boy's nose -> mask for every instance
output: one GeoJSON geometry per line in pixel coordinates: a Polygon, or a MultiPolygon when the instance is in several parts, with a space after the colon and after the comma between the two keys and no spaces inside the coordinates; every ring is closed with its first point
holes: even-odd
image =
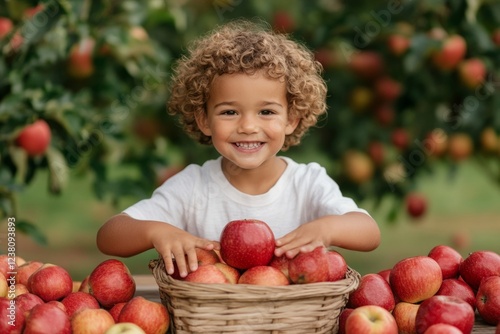
{"type": "Polygon", "coordinates": [[[238,132],[243,133],[252,133],[256,132],[258,127],[256,119],[254,117],[244,115],[241,119],[239,123],[238,130],[238,132]]]}

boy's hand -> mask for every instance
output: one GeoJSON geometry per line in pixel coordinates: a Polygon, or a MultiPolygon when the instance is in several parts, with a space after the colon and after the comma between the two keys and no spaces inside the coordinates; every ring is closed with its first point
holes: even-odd
{"type": "Polygon", "coordinates": [[[168,274],[174,274],[174,268],[173,259],[174,259],[181,277],[185,277],[191,271],[195,271],[198,267],[198,260],[196,254],[195,248],[199,248],[208,250],[219,249],[220,247],[219,243],[205,239],[199,238],[181,229],[173,228],[168,231],[168,234],[158,234],[153,237],[153,243],[154,247],[162,257],[164,261],[166,270],[168,274]]]}
{"type": "Polygon", "coordinates": [[[276,240],[276,245],[275,254],[277,257],[284,255],[291,259],[301,252],[305,253],[313,250],[319,246],[329,246],[324,242],[325,235],[323,231],[321,222],[314,222],[314,221],[302,225],[293,231],[282,237],[276,240]]]}

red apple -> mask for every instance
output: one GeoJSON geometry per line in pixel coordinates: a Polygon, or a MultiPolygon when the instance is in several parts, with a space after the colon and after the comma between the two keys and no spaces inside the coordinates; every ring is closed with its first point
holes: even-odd
{"type": "Polygon", "coordinates": [[[385,269],[380,271],[376,274],[379,274],[381,276],[390,284],[390,273],[392,269],[385,269]]]}
{"type": "Polygon", "coordinates": [[[361,277],[359,285],[354,291],[350,293],[347,305],[351,308],[357,308],[366,305],[376,305],[382,307],[390,312],[395,306],[395,299],[389,283],[380,275],[373,273],[369,273],[361,277]]]}
{"type": "Polygon", "coordinates": [[[18,266],[17,269],[16,282],[19,283],[24,284],[26,287],[29,278],[33,272],[34,272],[43,265],[43,263],[38,261],[29,261],[27,262],[26,262],[22,265],[18,266]]]}
{"type": "Polygon", "coordinates": [[[367,150],[368,154],[376,166],[381,166],[384,164],[385,158],[385,149],[383,144],[379,141],[373,141],[368,144],[368,148],[367,150]]]}
{"type": "Polygon", "coordinates": [[[314,249],[313,251],[305,253],[300,253],[290,260],[289,265],[289,277],[291,281],[296,284],[300,284],[320,282],[326,282],[329,278],[329,268],[327,252],[326,247],[321,246],[314,249]]]}
{"type": "Polygon", "coordinates": [[[269,266],[271,266],[277,269],[279,269],[289,280],[289,269],[288,271],[290,259],[284,255],[283,256],[276,257],[278,256],[273,256],[273,257],[269,263],[269,266]]]}
{"type": "Polygon", "coordinates": [[[14,299],[10,300],[6,298],[0,298],[0,314],[4,320],[0,321],[0,333],[19,334],[21,332],[25,322],[26,315],[35,305],[44,304],[43,300],[34,294],[27,293],[15,297],[14,299]],[[3,308],[5,304],[6,308],[3,308]],[[3,316],[5,311],[5,317],[3,316]]]}
{"type": "Polygon", "coordinates": [[[129,322],[120,322],[122,323],[117,323],[111,326],[105,333],[106,334],[146,334],[146,332],[136,324],[129,322]]]}
{"type": "Polygon", "coordinates": [[[347,272],[348,267],[345,259],[338,251],[330,250],[326,253],[328,261],[328,281],[332,282],[337,280],[344,279],[347,272]]]}
{"type": "Polygon", "coordinates": [[[338,334],[346,334],[346,328],[345,330],[347,319],[349,316],[354,310],[355,309],[349,308],[344,308],[341,312],[339,316],[339,323],[338,328],[339,326],[338,334]]]}
{"type": "Polygon", "coordinates": [[[500,276],[500,255],[492,251],[481,250],[479,251],[475,251],[469,254],[461,263],[459,270],[461,278],[475,291],[478,290],[481,280],[490,276],[500,276]]]}
{"type": "Polygon", "coordinates": [[[70,319],[71,323],[72,333],[75,334],[104,334],[115,322],[111,314],[107,310],[100,308],[84,308],[74,313],[70,319]]]}
{"type": "Polygon", "coordinates": [[[500,323],[499,323],[496,328],[495,333],[496,334],[500,334],[500,323]]]}
{"type": "Polygon", "coordinates": [[[457,327],[447,324],[442,323],[438,323],[431,326],[423,333],[426,334],[464,334],[457,327]]]}
{"type": "Polygon", "coordinates": [[[464,333],[471,333],[475,319],[474,311],[468,303],[459,298],[450,296],[436,295],[424,300],[420,305],[416,315],[415,321],[417,332],[419,334],[425,333],[426,330],[431,326],[438,323],[445,323],[456,327],[464,333]]]}
{"type": "Polygon", "coordinates": [[[136,284],[127,266],[122,262],[116,259],[109,259],[102,262],[95,267],[89,276],[88,282],[89,288],[89,293],[94,296],[102,307],[109,309],[115,304],[121,302],[127,302],[134,296],[136,288],[136,284]]]}
{"type": "Polygon", "coordinates": [[[458,66],[458,71],[459,77],[462,83],[467,87],[471,89],[474,89],[480,85],[485,81],[487,72],[486,66],[482,60],[478,58],[469,58],[471,59],[463,60],[458,66]]]}
{"type": "Polygon", "coordinates": [[[158,302],[148,300],[141,296],[136,296],[125,305],[119,315],[119,322],[130,322],[134,323],[143,329],[148,334],[164,334],[169,327],[170,321],[170,317],[165,306],[158,302]]]}
{"type": "Polygon", "coordinates": [[[398,327],[399,334],[416,334],[415,318],[420,304],[416,304],[404,302],[398,302],[395,306],[392,312],[393,317],[394,317],[398,327]]]}
{"type": "Polygon", "coordinates": [[[476,297],[476,304],[478,313],[485,322],[491,325],[498,325],[500,322],[500,276],[490,276],[483,279],[480,284],[478,290],[476,297]]]}
{"type": "Polygon", "coordinates": [[[61,266],[49,263],[44,263],[41,267],[31,274],[28,280],[27,287],[30,292],[37,295],[46,302],[53,300],[60,300],[62,299],[72,292],[73,282],[71,277],[67,270],[62,267],[61,266]]]}
{"type": "Polygon", "coordinates": [[[16,139],[16,144],[24,149],[29,156],[34,156],[41,155],[45,153],[50,144],[51,138],[51,131],[49,125],[43,120],[39,119],[32,124],[25,126],[21,131],[16,139]]]}
{"type": "Polygon", "coordinates": [[[4,274],[0,273],[0,298],[7,298],[9,294],[9,288],[10,286],[8,282],[7,283],[7,279],[4,274]]]}
{"type": "Polygon", "coordinates": [[[432,61],[437,68],[444,70],[450,70],[455,68],[460,62],[464,57],[466,53],[467,45],[465,39],[461,36],[456,34],[446,37],[443,41],[441,49],[436,52],[432,55],[432,61]]]}
{"type": "Polygon", "coordinates": [[[12,295],[12,290],[9,290],[9,296],[8,294],[9,299],[11,299],[15,298],[15,297],[25,293],[28,293],[29,291],[26,285],[20,283],[16,283],[15,285],[14,283],[14,292],[12,295]]]}
{"type": "Polygon", "coordinates": [[[273,257],[275,248],[275,240],[273,232],[269,226],[263,221],[255,219],[231,220],[224,228],[221,234],[220,241],[220,251],[221,257],[225,263],[235,268],[244,270],[256,266],[267,265],[273,257]]]}
{"type": "Polygon", "coordinates": [[[397,334],[398,330],[396,322],[391,313],[384,308],[376,305],[366,305],[354,309],[348,317],[345,325],[346,333],[355,333],[359,334],[363,333],[370,334],[397,334]]]}
{"type": "Polygon", "coordinates": [[[443,279],[454,278],[458,278],[459,274],[459,270],[460,264],[463,260],[462,255],[452,247],[445,245],[438,245],[429,250],[428,256],[434,259],[440,266],[442,271],[443,279]]]}
{"type": "Polygon", "coordinates": [[[233,284],[237,284],[240,277],[240,273],[237,269],[230,266],[226,264],[221,262],[216,262],[218,263],[214,263],[214,266],[218,268],[225,276],[229,283],[233,284]]]}
{"type": "Polygon", "coordinates": [[[382,103],[375,107],[374,112],[374,116],[376,120],[381,126],[385,127],[389,126],[394,123],[395,116],[395,112],[394,107],[390,104],[382,103]]]}
{"type": "Polygon", "coordinates": [[[203,266],[198,267],[198,269],[194,271],[189,273],[183,280],[189,282],[214,284],[215,283],[229,283],[228,279],[220,269],[214,264],[208,264],[203,266]]]}
{"type": "Polygon", "coordinates": [[[25,327],[22,334],[58,333],[63,334],[70,334],[72,333],[70,320],[67,314],[60,308],[54,304],[49,303],[45,303],[34,306],[29,312],[25,321],[25,327]]]}
{"type": "MultiPolygon", "coordinates": [[[[195,248],[195,250],[197,258],[198,266],[202,266],[208,264],[214,264],[220,262],[220,260],[219,256],[216,252],[215,250],[207,250],[199,248],[195,248]]],[[[174,264],[174,272],[170,276],[176,279],[183,279],[180,275],[178,267],[174,258],[173,266],[174,264]]],[[[190,268],[187,268],[188,272],[190,272],[190,268]]],[[[186,264],[187,262],[187,255],[186,257],[186,264]]]]}
{"type": "Polygon", "coordinates": [[[323,67],[325,69],[333,68],[338,63],[335,51],[328,49],[330,48],[324,47],[322,47],[316,50],[315,50],[314,54],[315,60],[319,62],[323,67]]]}
{"type": "Polygon", "coordinates": [[[374,88],[378,98],[385,102],[391,102],[397,99],[400,95],[402,91],[402,87],[401,83],[390,77],[385,76],[376,80],[374,84],[374,88]]]}
{"type": "Polygon", "coordinates": [[[274,267],[270,266],[257,266],[248,269],[242,273],[238,281],[238,284],[247,284],[269,286],[278,286],[289,285],[289,281],[282,271],[274,267]]]}
{"type": "Polygon", "coordinates": [[[436,295],[442,295],[453,296],[462,299],[471,305],[474,310],[476,307],[476,296],[474,292],[470,286],[462,280],[454,278],[447,278],[449,279],[444,279],[439,290],[436,293],[436,295]]]}
{"type": "Polygon", "coordinates": [[[278,11],[273,14],[272,23],[273,29],[279,32],[284,33],[292,33],[295,28],[295,24],[294,20],[288,12],[284,11],[278,11]]]}
{"type": "Polygon", "coordinates": [[[13,24],[11,20],[8,18],[4,17],[0,17],[0,40],[4,38],[6,36],[11,32],[13,28],[13,24]]]}
{"type": "Polygon", "coordinates": [[[394,146],[398,149],[402,151],[408,148],[408,147],[410,143],[410,136],[407,130],[403,128],[395,128],[391,134],[391,141],[394,146]]]}
{"type": "Polygon", "coordinates": [[[90,294],[85,292],[77,291],[78,292],[73,292],[69,294],[69,295],[62,299],[61,303],[65,306],[68,316],[70,317],[76,312],[85,308],[93,308],[95,309],[100,307],[100,305],[94,296],[90,294]]]}
{"type": "Polygon", "coordinates": [[[391,53],[396,56],[400,56],[406,52],[410,45],[410,39],[406,36],[399,34],[393,34],[387,37],[387,45],[391,53]]]}
{"type": "Polygon", "coordinates": [[[118,322],[119,315],[121,311],[126,304],[126,302],[116,303],[110,310],[109,308],[109,312],[112,316],[115,322],[118,322]]]}
{"type": "Polygon", "coordinates": [[[95,41],[91,38],[87,38],[80,41],[71,48],[68,60],[67,66],[68,74],[72,77],[78,79],[84,79],[88,78],[92,76],[95,70],[94,68],[93,55],[95,45],[95,41]]]}
{"type": "Polygon", "coordinates": [[[86,292],[88,293],[90,292],[90,288],[88,283],[89,277],[91,275],[87,275],[81,282],[79,286],[78,291],[86,292]]]}
{"type": "Polygon", "coordinates": [[[380,75],[383,71],[384,67],[384,63],[382,57],[378,52],[372,51],[359,51],[361,52],[354,53],[351,58],[349,64],[350,69],[357,75],[362,78],[370,80],[375,78],[380,75]]]}
{"type": "Polygon", "coordinates": [[[440,128],[436,128],[426,134],[425,138],[422,144],[425,149],[425,153],[433,157],[440,157],[446,152],[448,144],[448,135],[444,130],[440,128]]]}
{"type": "Polygon", "coordinates": [[[440,288],[442,281],[442,273],[439,264],[433,259],[427,256],[413,256],[402,260],[395,264],[392,269],[390,275],[390,285],[394,293],[401,301],[405,301],[411,303],[417,303],[426,299],[434,295],[440,288]]]}
{"type": "Polygon", "coordinates": [[[407,195],[405,199],[406,209],[407,213],[412,217],[415,218],[419,218],[424,215],[427,210],[427,201],[426,197],[422,194],[416,192],[412,192],[407,195]]]}

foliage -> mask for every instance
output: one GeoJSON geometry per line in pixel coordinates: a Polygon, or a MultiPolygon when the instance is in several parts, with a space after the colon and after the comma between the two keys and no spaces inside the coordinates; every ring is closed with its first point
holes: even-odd
{"type": "MultiPolygon", "coordinates": [[[[216,26],[237,17],[259,18],[311,48],[325,68],[324,75],[329,87],[329,116],[309,132],[302,145],[289,151],[297,157],[312,152],[318,156],[346,194],[357,199],[390,197],[394,204],[393,218],[406,195],[415,190],[419,175],[430,172],[437,161],[446,162],[453,171],[463,159],[474,158],[482,164],[495,182],[500,182],[498,133],[500,126],[498,83],[500,64],[500,5],[495,1],[357,1],[355,5],[339,1],[265,1],[249,0],[123,1],[3,0],[0,9],[0,17],[10,19],[14,27],[6,33],[0,32],[0,207],[1,217],[18,216],[14,196],[30,183],[41,169],[49,170],[48,191],[53,194],[62,194],[67,178],[91,173],[96,197],[117,203],[123,196],[146,197],[158,183],[162,173],[174,173],[177,164],[199,163],[216,153],[192,142],[166,112],[167,88],[171,65],[182,54],[190,41],[216,26]],[[15,141],[23,127],[43,118],[49,125],[52,137],[49,149],[43,155],[31,156],[15,141]],[[461,35],[467,50],[455,65],[450,57],[438,63],[432,57],[446,45],[446,36],[461,35]],[[474,84],[464,79],[464,71],[474,78],[474,70],[462,70],[462,62],[478,58],[487,70],[474,84]],[[109,172],[118,168],[128,172],[120,174],[109,172]]],[[[23,222],[24,230],[41,240],[35,224],[23,222]]]]}

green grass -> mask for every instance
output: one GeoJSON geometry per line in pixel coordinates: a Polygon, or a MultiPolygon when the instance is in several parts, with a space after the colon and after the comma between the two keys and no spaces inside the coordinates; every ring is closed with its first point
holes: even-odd
{"type": "MultiPolygon", "coordinates": [[[[389,203],[385,202],[378,208],[373,208],[370,200],[359,205],[367,208],[378,222],[382,231],[382,242],[379,248],[369,253],[340,250],[350,266],[362,273],[375,272],[389,267],[404,257],[427,254],[432,247],[438,244],[447,244],[455,247],[465,256],[471,251],[479,249],[488,249],[500,253],[500,208],[497,203],[500,196],[500,185],[490,181],[472,161],[462,165],[452,180],[444,167],[438,168],[437,172],[424,178],[418,188],[429,197],[429,209],[426,216],[418,220],[412,220],[406,216],[403,209],[396,222],[390,225],[386,220],[389,203]],[[458,233],[468,239],[468,244],[459,248],[451,239],[458,233]]],[[[37,244],[31,239],[22,235],[17,236],[17,254],[27,259],[32,259],[59,264],[67,268],[75,280],[84,278],[100,261],[109,258],[98,251],[95,244],[95,234],[105,220],[132,202],[122,203],[120,209],[96,200],[91,192],[89,178],[72,178],[62,196],[49,196],[46,190],[47,180],[45,174],[39,174],[33,184],[20,196],[18,204],[19,212],[17,219],[28,219],[36,224],[48,238],[49,245],[45,247],[37,244]]],[[[149,273],[147,265],[149,260],[157,256],[154,250],[123,260],[135,274],[149,273]]]]}

